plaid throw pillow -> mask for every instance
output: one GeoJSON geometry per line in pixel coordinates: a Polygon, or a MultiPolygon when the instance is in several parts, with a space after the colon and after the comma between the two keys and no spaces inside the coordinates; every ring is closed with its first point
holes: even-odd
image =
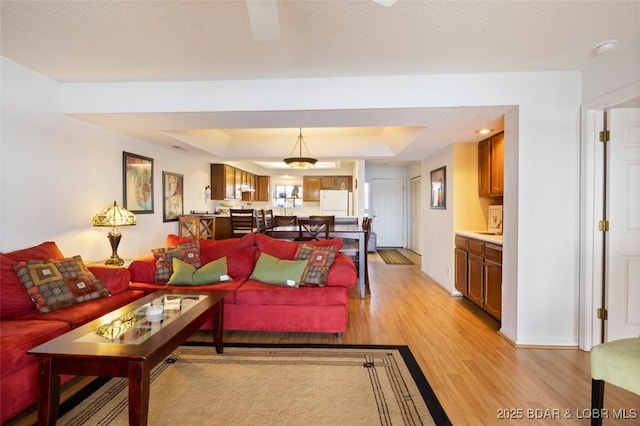
{"type": "Polygon", "coordinates": [[[152,249],[152,253],[155,259],[156,263],[155,284],[166,284],[169,280],[173,272],[173,259],[176,258],[192,265],[197,268],[201,267],[200,250],[200,244],[198,240],[193,242],[180,244],[181,245],[166,248],[152,249]]]}
{"type": "Polygon", "coordinates": [[[333,262],[337,253],[337,246],[326,246],[320,247],[307,244],[300,244],[295,256],[295,260],[310,260],[301,281],[307,285],[313,285],[322,287],[326,286],[329,269],[333,262]]]}
{"type": "Polygon", "coordinates": [[[85,267],[80,255],[75,257],[56,260],[31,260],[15,262],[13,266],[20,280],[26,288],[28,294],[34,302],[38,310],[43,313],[49,312],[102,297],[109,297],[111,293],[95,275],[85,267]]]}

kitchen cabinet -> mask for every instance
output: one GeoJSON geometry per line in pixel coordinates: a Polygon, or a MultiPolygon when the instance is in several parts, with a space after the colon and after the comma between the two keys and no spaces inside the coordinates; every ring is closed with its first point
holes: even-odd
{"type": "Polygon", "coordinates": [[[211,184],[211,200],[218,200],[235,198],[236,176],[236,170],[234,167],[223,164],[211,164],[210,178],[211,184]]]}
{"type": "Polygon", "coordinates": [[[455,239],[455,266],[454,283],[455,287],[462,295],[467,296],[467,264],[468,260],[467,249],[467,238],[456,236],[455,239]]]}
{"type": "Polygon", "coordinates": [[[321,176],[320,179],[320,189],[323,190],[331,190],[336,189],[336,181],[335,176],[321,176]]]}
{"type": "Polygon", "coordinates": [[[352,191],[353,187],[352,182],[352,176],[336,176],[335,179],[335,189],[352,191]]]}
{"type": "Polygon", "coordinates": [[[270,201],[270,176],[255,176],[255,186],[254,201],[270,201]]]}
{"type": "Polygon", "coordinates": [[[320,197],[321,181],[319,176],[303,176],[303,201],[308,202],[320,202],[320,197]]]}
{"type": "Polygon", "coordinates": [[[230,217],[211,215],[179,215],[179,236],[182,236],[197,239],[225,239],[231,237],[231,228],[230,217]]]}
{"type": "Polygon", "coordinates": [[[483,259],[484,243],[478,240],[470,239],[468,241],[468,292],[467,297],[473,302],[482,308],[483,300],[483,271],[484,263],[483,259]]]}
{"type": "Polygon", "coordinates": [[[479,196],[484,197],[492,197],[503,196],[504,190],[504,132],[497,134],[478,143],[478,186],[479,196]]]}
{"type": "Polygon", "coordinates": [[[497,320],[501,320],[502,270],[502,246],[479,240],[456,235],[455,240],[455,287],[463,295],[497,320]]]}
{"type": "Polygon", "coordinates": [[[244,201],[251,201],[255,199],[254,192],[249,191],[241,192],[239,190],[242,186],[255,190],[256,184],[256,175],[246,171],[224,164],[211,164],[211,173],[210,177],[211,183],[211,200],[233,199],[240,198],[244,201]]]}
{"type": "Polygon", "coordinates": [[[320,176],[320,190],[345,190],[352,191],[352,176],[320,176]]]}
{"type": "Polygon", "coordinates": [[[496,319],[501,320],[501,297],[502,293],[501,289],[502,275],[502,247],[493,244],[485,243],[484,270],[484,296],[483,309],[496,319]]]}

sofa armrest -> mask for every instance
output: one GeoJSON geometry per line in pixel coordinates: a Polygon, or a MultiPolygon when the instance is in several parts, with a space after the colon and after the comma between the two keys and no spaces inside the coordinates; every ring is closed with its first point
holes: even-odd
{"type": "Polygon", "coordinates": [[[357,283],[357,271],[353,260],[348,256],[338,252],[333,263],[329,269],[327,280],[327,286],[332,286],[351,288],[357,283]]]}
{"type": "Polygon", "coordinates": [[[132,262],[129,266],[129,270],[131,274],[131,281],[134,282],[148,283],[153,284],[155,281],[156,264],[153,256],[149,254],[149,256],[137,259],[132,262]]]}
{"type": "Polygon", "coordinates": [[[129,288],[130,274],[128,269],[124,268],[101,265],[89,265],[88,268],[104,285],[111,293],[113,295],[121,293],[129,288]]]}

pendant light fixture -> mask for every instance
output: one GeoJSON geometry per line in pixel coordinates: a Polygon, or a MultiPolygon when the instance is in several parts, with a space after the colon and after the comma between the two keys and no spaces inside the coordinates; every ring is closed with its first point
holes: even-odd
{"type": "Polygon", "coordinates": [[[296,144],[292,150],[292,154],[294,153],[297,147],[299,147],[299,157],[290,157],[283,160],[290,168],[297,169],[306,169],[314,167],[318,160],[313,158],[307,157],[302,157],[302,148],[303,144],[307,151],[309,151],[307,146],[303,138],[302,132],[300,127],[298,138],[296,144]]]}

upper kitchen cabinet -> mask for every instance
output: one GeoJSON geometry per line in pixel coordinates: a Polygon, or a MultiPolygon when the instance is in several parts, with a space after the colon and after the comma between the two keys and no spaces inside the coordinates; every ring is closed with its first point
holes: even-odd
{"type": "Polygon", "coordinates": [[[211,200],[221,200],[231,198],[235,198],[236,174],[236,170],[234,167],[223,164],[211,164],[211,173],[210,177],[211,181],[211,200]]]}
{"type": "Polygon", "coordinates": [[[321,177],[317,176],[303,176],[303,201],[309,202],[314,201],[320,202],[321,177]]]}
{"type": "Polygon", "coordinates": [[[270,176],[255,176],[255,186],[254,201],[269,201],[270,185],[270,176]]]}
{"type": "Polygon", "coordinates": [[[336,188],[334,189],[352,191],[352,186],[353,188],[352,181],[352,176],[335,176],[335,182],[336,188]]]}
{"type": "Polygon", "coordinates": [[[478,174],[479,196],[484,197],[494,197],[503,196],[504,188],[504,131],[478,143],[478,174]]]}
{"type": "Polygon", "coordinates": [[[345,190],[352,191],[352,176],[320,176],[320,190],[345,190]]]}

